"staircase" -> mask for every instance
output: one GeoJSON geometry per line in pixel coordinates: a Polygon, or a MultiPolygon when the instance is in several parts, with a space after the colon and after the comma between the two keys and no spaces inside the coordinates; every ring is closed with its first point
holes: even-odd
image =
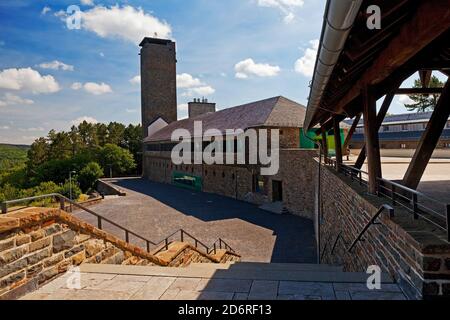
{"type": "Polygon", "coordinates": [[[388,277],[382,277],[381,290],[369,290],[366,285],[367,275],[363,273],[344,273],[340,267],[324,265],[304,264],[258,263],[235,262],[222,264],[202,264],[194,263],[184,268],[111,265],[95,265],[87,264],[81,265],[81,289],[69,291],[64,289],[64,276],[49,285],[51,290],[45,286],[35,292],[24,297],[24,299],[87,299],[107,298],[111,299],[164,300],[299,300],[406,300],[405,296],[397,285],[388,277]],[[118,288],[116,293],[111,293],[111,288],[118,288]],[[120,287],[127,288],[127,292],[121,291],[120,287]]]}

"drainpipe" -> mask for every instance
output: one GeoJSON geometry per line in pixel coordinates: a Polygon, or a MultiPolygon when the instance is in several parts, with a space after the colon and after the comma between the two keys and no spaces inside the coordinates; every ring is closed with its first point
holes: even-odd
{"type": "Polygon", "coordinates": [[[321,178],[322,164],[321,166],[322,161],[323,149],[321,144],[316,141],[312,139],[306,134],[305,133],[305,138],[309,140],[313,143],[318,146],[319,152],[318,174],[317,179],[317,212],[316,221],[317,231],[316,229],[317,234],[316,238],[317,246],[317,263],[321,265],[321,248],[320,250],[321,242],[321,220],[322,216],[321,185],[321,178]]]}

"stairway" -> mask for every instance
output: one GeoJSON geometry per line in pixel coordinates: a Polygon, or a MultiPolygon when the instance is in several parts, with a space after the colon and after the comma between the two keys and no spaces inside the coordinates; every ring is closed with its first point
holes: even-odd
{"type": "Polygon", "coordinates": [[[405,296],[397,285],[388,277],[382,276],[381,290],[369,290],[366,285],[367,275],[363,273],[351,273],[343,272],[342,268],[334,266],[307,264],[257,263],[236,262],[221,264],[207,264],[195,263],[183,268],[143,266],[103,265],[84,264],[80,266],[81,276],[81,285],[79,290],[64,290],[65,276],[55,280],[37,291],[24,297],[24,299],[103,299],[173,300],[280,300],[406,300],[405,296]]]}

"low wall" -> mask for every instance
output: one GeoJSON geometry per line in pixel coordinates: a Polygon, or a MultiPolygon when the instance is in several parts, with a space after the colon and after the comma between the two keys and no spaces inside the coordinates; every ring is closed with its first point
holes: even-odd
{"type": "Polygon", "coordinates": [[[122,190],[116,186],[112,184],[106,179],[101,179],[97,181],[97,183],[96,190],[101,194],[105,196],[113,195],[118,196],[126,196],[126,193],[122,190]]]}
{"type": "Polygon", "coordinates": [[[413,220],[412,215],[396,207],[395,216],[391,219],[386,212],[379,219],[380,224],[371,227],[364,237],[365,241],[358,243],[352,252],[348,254],[347,249],[363,228],[387,200],[366,194],[365,188],[325,166],[322,172],[322,186],[327,189],[322,194],[322,222],[320,227],[322,263],[338,265],[343,265],[346,271],[366,271],[369,266],[377,265],[399,282],[409,295],[416,298],[430,298],[440,296],[450,296],[450,244],[444,240],[446,236],[444,232],[437,231],[423,220],[413,220]],[[331,249],[340,234],[343,240],[337,242],[334,254],[331,249]]]}

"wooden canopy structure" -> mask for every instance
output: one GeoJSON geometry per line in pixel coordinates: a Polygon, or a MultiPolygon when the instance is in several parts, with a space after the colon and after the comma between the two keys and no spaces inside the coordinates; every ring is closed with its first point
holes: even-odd
{"type": "MultiPolygon", "coordinates": [[[[337,61],[323,83],[319,62],[316,66],[305,123],[305,131],[319,124],[322,132],[338,128],[341,121],[347,118],[355,118],[348,141],[362,116],[364,120],[365,145],[355,165],[359,169],[368,158],[369,192],[375,193],[377,189],[377,178],[382,178],[378,133],[380,127],[393,99],[396,94],[441,94],[440,99],[404,178],[403,184],[409,188],[416,189],[443,130],[450,113],[450,90],[448,82],[443,89],[428,88],[432,72],[437,71],[450,76],[450,0],[396,0],[362,0],[354,2],[361,6],[345,38],[341,39],[343,45],[337,61]],[[368,29],[367,22],[370,17],[367,8],[376,4],[381,10],[381,29],[368,29]],[[405,88],[400,89],[401,84],[418,71],[423,87],[419,89],[405,88]],[[376,101],[385,96],[382,106],[377,115],[376,101]]],[[[318,61],[327,46],[326,24],[333,20],[333,9],[340,0],[329,0],[322,35],[318,61]]],[[[342,163],[341,153],[337,153],[337,163],[342,163]]]]}

